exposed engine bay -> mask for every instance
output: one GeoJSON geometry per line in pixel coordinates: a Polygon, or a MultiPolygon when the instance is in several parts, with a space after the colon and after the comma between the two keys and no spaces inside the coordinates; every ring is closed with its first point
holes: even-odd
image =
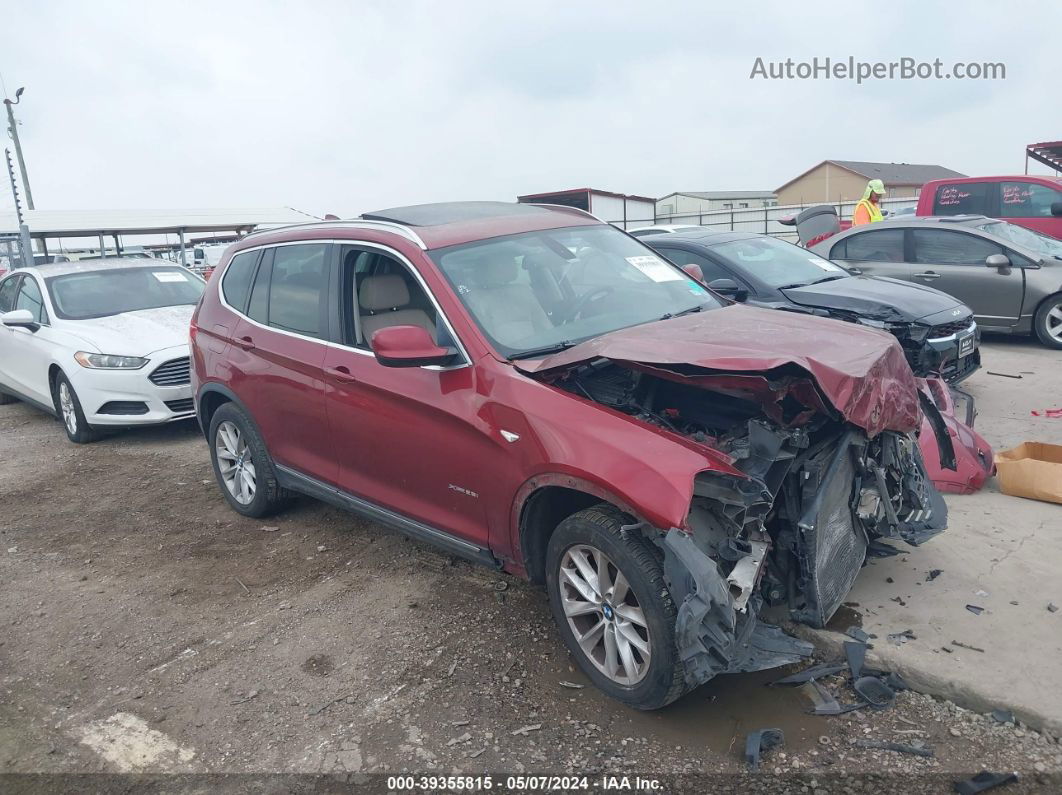
{"type": "Polygon", "coordinates": [[[895,538],[916,546],[945,529],[947,512],[945,502],[929,480],[915,434],[884,430],[872,436],[834,411],[805,370],[780,368],[768,373],[736,374],[683,365],[650,365],[599,358],[551,375],[553,385],[728,456],[744,477],[707,468],[695,477],[686,528],[640,528],[659,547],[666,580],[679,607],[677,637],[689,684],[698,684],[719,673],[757,670],[796,661],[808,655],[810,646],[757,619],[762,610],[774,608],[796,621],[822,628],[842,603],[876,541],[895,538]]]}

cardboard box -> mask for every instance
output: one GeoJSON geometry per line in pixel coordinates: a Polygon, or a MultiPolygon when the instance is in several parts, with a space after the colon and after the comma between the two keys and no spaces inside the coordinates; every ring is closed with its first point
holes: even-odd
{"type": "Polygon", "coordinates": [[[996,454],[995,459],[1000,489],[1004,494],[1062,504],[1062,446],[1038,442],[1024,442],[1016,447],[996,454]]]}

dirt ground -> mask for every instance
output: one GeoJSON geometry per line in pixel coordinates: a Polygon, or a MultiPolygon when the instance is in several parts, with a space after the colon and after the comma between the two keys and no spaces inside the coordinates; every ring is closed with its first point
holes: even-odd
{"type": "MultiPolygon", "coordinates": [[[[711,775],[718,790],[773,791],[784,783],[796,792],[940,791],[983,768],[1023,774],[1006,792],[1059,791],[1062,748],[1054,738],[911,692],[901,693],[895,707],[829,718],[806,715],[809,703],[802,690],[765,687],[786,671],[719,678],[660,713],[636,713],[603,697],[576,671],[552,626],[544,593],[522,582],[454,559],[385,529],[306,498],[268,522],[241,518],[227,507],[213,479],[205,442],[192,423],[113,435],[88,447],[68,444],[57,422],[24,405],[0,406],[0,772],[27,792],[55,780],[18,778],[17,773],[525,773],[646,776],[711,775]],[[760,773],[746,773],[742,756],[747,731],[766,727],[783,728],[786,746],[766,754],[760,773]],[[925,745],[933,758],[856,747],[857,738],[925,745]]],[[[830,682],[842,702],[855,699],[842,676],[830,682]]]]}

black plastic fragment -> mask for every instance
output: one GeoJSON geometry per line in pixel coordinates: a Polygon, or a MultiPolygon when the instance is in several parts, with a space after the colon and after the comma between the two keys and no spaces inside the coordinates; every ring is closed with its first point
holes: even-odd
{"type": "Polygon", "coordinates": [[[853,743],[857,747],[866,749],[885,750],[910,754],[928,758],[933,758],[934,754],[933,750],[929,748],[892,742],[869,739],[858,739],[853,743]]]}
{"type": "Polygon", "coordinates": [[[883,679],[884,683],[890,688],[895,691],[905,691],[910,689],[908,685],[901,675],[890,671],[883,679]]]}
{"type": "Polygon", "coordinates": [[[894,703],[896,695],[894,691],[879,678],[871,676],[865,676],[853,682],[853,688],[856,692],[867,704],[876,709],[885,709],[894,703]]]}
{"type": "Polygon", "coordinates": [[[980,606],[971,604],[968,604],[965,606],[967,610],[976,615],[979,615],[984,612],[984,608],[980,606]]]}
{"type": "Polygon", "coordinates": [[[813,680],[838,673],[848,667],[842,663],[829,663],[812,666],[804,670],[770,683],[771,686],[792,686],[801,685],[813,680]]]}
{"type": "Polygon", "coordinates": [[[748,769],[753,772],[759,769],[761,754],[784,743],[784,735],[782,729],[770,728],[756,730],[749,733],[746,738],[745,757],[748,769]]]}
{"type": "Polygon", "coordinates": [[[890,557],[902,554],[902,550],[896,548],[888,544],[882,543],[881,541],[875,540],[870,543],[867,548],[867,557],[872,557],[881,558],[890,557]]]}
{"type": "Polygon", "coordinates": [[[808,693],[814,704],[811,713],[816,715],[831,716],[840,715],[860,709],[866,704],[860,703],[845,705],[839,704],[832,694],[816,681],[813,680],[807,683],[808,693]]]}
{"type": "Polygon", "coordinates": [[[1005,724],[1010,723],[1015,723],[1015,718],[1013,714],[1010,710],[1002,709],[996,709],[991,712],[991,716],[996,722],[1005,724]]]}
{"type": "Polygon", "coordinates": [[[845,632],[846,635],[861,643],[867,643],[871,637],[866,632],[859,627],[854,626],[848,628],[845,632]]]}
{"type": "Polygon", "coordinates": [[[984,770],[971,778],[953,782],[954,789],[961,795],[973,795],[1006,784],[1017,782],[1019,778],[1018,773],[994,773],[984,770]]]}
{"type": "Polygon", "coordinates": [[[867,648],[866,643],[860,643],[849,641],[845,641],[844,648],[847,662],[853,681],[858,680],[863,674],[863,667],[865,660],[867,648]]]}
{"type": "Polygon", "coordinates": [[[939,575],[943,573],[943,570],[939,569],[932,569],[927,575],[926,582],[935,580],[939,575]]]}

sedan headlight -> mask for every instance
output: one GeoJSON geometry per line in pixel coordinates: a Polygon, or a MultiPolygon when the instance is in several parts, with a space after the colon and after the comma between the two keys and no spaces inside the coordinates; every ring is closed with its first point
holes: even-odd
{"type": "Polygon", "coordinates": [[[77,362],[84,367],[92,369],[138,369],[142,367],[149,361],[145,358],[103,354],[79,351],[73,355],[77,362]]]}

